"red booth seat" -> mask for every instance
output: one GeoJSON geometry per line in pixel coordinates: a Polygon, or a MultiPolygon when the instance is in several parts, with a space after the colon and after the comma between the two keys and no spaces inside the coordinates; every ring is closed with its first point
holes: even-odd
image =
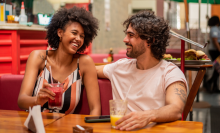
{"type": "Polygon", "coordinates": [[[20,90],[21,84],[23,79],[23,75],[2,75],[0,78],[0,109],[9,110],[22,110],[18,107],[17,102],[18,97],[20,90]]]}
{"type": "MultiPolygon", "coordinates": [[[[110,115],[109,106],[109,100],[113,99],[112,96],[112,90],[110,81],[107,79],[98,79],[98,81],[100,92],[101,108],[101,114],[104,115],[110,115]]],[[[88,104],[88,102],[86,94],[86,90],[84,87],[81,94],[80,100],[74,112],[74,114],[89,114],[90,112],[88,104]]]]}
{"type": "MultiPolygon", "coordinates": [[[[21,84],[23,79],[23,75],[2,75],[0,78],[0,109],[7,110],[22,110],[18,107],[17,102],[18,97],[20,90],[21,84]]],[[[101,110],[101,114],[104,115],[109,115],[109,100],[113,99],[112,98],[112,90],[110,81],[107,79],[98,79],[99,88],[100,90],[101,110]]],[[[77,114],[89,114],[90,110],[89,109],[88,102],[86,94],[86,89],[84,88],[83,87],[79,103],[76,108],[74,113],[77,114]]]]}

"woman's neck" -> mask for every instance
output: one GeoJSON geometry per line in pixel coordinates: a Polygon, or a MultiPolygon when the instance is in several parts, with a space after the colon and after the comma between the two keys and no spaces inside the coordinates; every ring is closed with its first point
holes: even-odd
{"type": "Polygon", "coordinates": [[[53,58],[53,59],[56,63],[56,65],[61,66],[67,66],[71,64],[73,60],[73,54],[68,54],[68,53],[64,51],[64,48],[63,50],[60,46],[58,49],[54,51],[53,58]]]}

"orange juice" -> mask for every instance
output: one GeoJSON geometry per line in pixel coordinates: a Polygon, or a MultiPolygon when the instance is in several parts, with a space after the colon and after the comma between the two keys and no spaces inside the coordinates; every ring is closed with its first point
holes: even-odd
{"type": "Polygon", "coordinates": [[[123,117],[123,115],[111,115],[110,118],[112,127],[115,128],[116,124],[115,126],[115,122],[119,120],[119,119],[123,117]]]}

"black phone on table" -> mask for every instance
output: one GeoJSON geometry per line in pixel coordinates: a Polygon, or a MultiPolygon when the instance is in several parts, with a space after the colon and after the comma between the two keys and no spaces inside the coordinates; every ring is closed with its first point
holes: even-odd
{"type": "Polygon", "coordinates": [[[99,116],[93,116],[85,117],[85,122],[88,123],[102,122],[110,122],[110,115],[103,115],[99,116]]]}

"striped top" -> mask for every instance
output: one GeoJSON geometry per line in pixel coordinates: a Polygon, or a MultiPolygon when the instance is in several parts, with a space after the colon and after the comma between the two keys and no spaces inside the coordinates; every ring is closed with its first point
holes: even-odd
{"type": "MultiPolygon", "coordinates": [[[[79,102],[82,85],[80,72],[79,67],[79,59],[78,57],[77,64],[77,69],[73,72],[65,79],[63,83],[64,85],[64,90],[62,103],[62,107],[54,110],[50,110],[48,107],[48,102],[47,102],[41,107],[41,111],[49,110],[51,112],[55,112],[69,114],[73,113],[78,103],[79,102]]],[[[43,83],[46,82],[50,84],[51,83],[51,79],[49,70],[46,67],[48,51],[46,51],[46,55],[45,66],[38,76],[37,81],[36,81],[32,96],[36,96],[41,88],[43,87],[43,83]]],[[[57,82],[54,78],[53,81],[55,83],[59,83],[61,82],[57,82]]]]}

